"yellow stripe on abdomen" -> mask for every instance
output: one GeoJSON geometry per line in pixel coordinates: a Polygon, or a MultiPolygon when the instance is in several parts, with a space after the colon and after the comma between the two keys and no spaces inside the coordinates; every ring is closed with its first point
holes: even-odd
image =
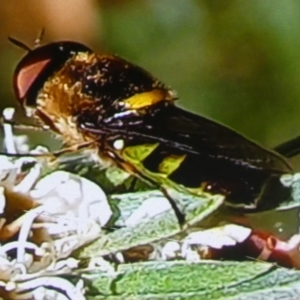
{"type": "Polygon", "coordinates": [[[123,156],[130,160],[130,161],[134,161],[141,162],[149,156],[159,145],[159,143],[154,143],[156,144],[145,144],[133,146],[129,146],[125,148],[122,152],[122,156],[123,156]]]}
{"type": "Polygon", "coordinates": [[[181,163],[183,162],[186,157],[186,155],[170,155],[166,157],[165,157],[159,165],[158,168],[158,172],[168,176],[171,174],[180,167],[181,163]]]}

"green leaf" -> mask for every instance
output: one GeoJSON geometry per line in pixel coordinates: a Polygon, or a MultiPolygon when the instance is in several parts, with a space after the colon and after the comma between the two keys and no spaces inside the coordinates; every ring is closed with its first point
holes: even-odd
{"type": "Polygon", "coordinates": [[[83,275],[87,280],[87,284],[89,287],[87,294],[87,299],[112,299],[116,300],[127,299],[221,299],[300,299],[300,272],[298,271],[279,268],[272,264],[260,262],[223,262],[207,261],[199,263],[192,263],[175,261],[173,262],[148,262],[133,264],[119,265],[116,269],[115,274],[107,275],[95,272],[83,275]]]}

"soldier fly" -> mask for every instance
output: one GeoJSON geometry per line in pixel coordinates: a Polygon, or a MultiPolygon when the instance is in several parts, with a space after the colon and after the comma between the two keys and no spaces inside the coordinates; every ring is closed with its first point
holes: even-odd
{"type": "Polygon", "coordinates": [[[275,186],[280,185],[279,179],[282,174],[293,172],[287,160],[275,151],[268,150],[249,140],[238,133],[220,124],[175,106],[176,93],[145,70],[117,56],[97,54],[83,44],[71,41],[62,41],[48,44],[30,49],[24,46],[28,51],[15,68],[13,82],[15,95],[28,114],[36,117],[60,136],[66,145],[71,146],[86,147],[96,152],[102,165],[106,166],[114,164],[137,177],[162,188],[168,188],[197,196],[204,194],[218,194],[223,195],[228,206],[251,210],[275,207],[278,203],[274,200],[264,196],[275,186]]]}

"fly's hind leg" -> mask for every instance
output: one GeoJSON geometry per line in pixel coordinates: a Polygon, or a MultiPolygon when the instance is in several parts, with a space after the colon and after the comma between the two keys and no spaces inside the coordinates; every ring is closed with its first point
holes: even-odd
{"type": "Polygon", "coordinates": [[[220,207],[224,202],[224,196],[220,195],[208,195],[210,194],[197,195],[193,194],[188,191],[184,191],[178,190],[172,187],[161,186],[161,189],[166,198],[168,199],[176,215],[180,225],[184,229],[201,221],[201,222],[211,217],[220,207]]]}
{"type": "Polygon", "coordinates": [[[183,227],[186,222],[184,213],[182,212],[176,204],[176,201],[169,195],[168,190],[167,188],[162,186],[161,189],[161,190],[163,194],[168,200],[177,218],[178,222],[181,227],[183,227]]]}

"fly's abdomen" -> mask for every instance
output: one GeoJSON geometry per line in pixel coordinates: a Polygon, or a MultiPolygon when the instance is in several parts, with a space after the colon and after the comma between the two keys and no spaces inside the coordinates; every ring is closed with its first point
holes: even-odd
{"type": "Polygon", "coordinates": [[[128,163],[133,165],[135,169],[145,177],[157,183],[167,185],[200,195],[204,193],[221,194],[226,197],[226,202],[233,206],[244,207],[250,207],[255,204],[262,191],[265,187],[266,182],[271,178],[278,178],[278,176],[271,174],[267,171],[263,172],[261,170],[247,169],[238,165],[234,165],[230,162],[225,160],[217,160],[197,154],[185,153],[181,150],[171,149],[166,146],[159,143],[143,144],[131,146],[127,146],[121,153],[123,159],[128,163]]]}

